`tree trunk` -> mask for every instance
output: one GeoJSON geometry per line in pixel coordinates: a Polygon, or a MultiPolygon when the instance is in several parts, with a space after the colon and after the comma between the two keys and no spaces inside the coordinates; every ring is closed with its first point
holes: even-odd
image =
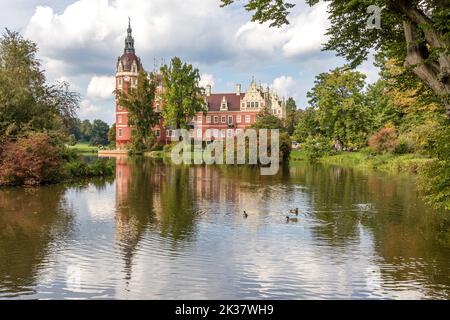
{"type": "Polygon", "coordinates": [[[405,62],[405,67],[411,68],[415,75],[433,90],[435,94],[441,98],[446,110],[448,116],[450,119],[450,56],[448,52],[450,45],[441,33],[433,27],[433,22],[421,11],[414,6],[410,1],[404,0],[396,0],[391,3],[408,19],[403,22],[405,37],[407,48],[407,54],[405,62]],[[429,53],[428,46],[435,50],[440,50],[438,57],[435,61],[427,60],[429,53]],[[419,28],[423,33],[425,41],[421,42],[417,32],[419,28]]]}

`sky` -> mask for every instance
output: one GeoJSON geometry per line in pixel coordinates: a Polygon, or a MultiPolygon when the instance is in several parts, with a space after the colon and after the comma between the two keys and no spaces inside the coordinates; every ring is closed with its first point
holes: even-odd
{"type": "MultiPolygon", "coordinates": [[[[114,121],[114,77],[117,58],[123,53],[127,24],[130,16],[135,40],[136,54],[140,57],[146,70],[151,70],[162,61],[169,62],[172,57],[177,56],[199,69],[202,76],[201,85],[212,84],[212,92],[234,92],[237,82],[247,89],[253,77],[259,83],[273,87],[281,97],[294,97],[299,108],[307,107],[307,91],[313,87],[317,75],[345,64],[345,59],[336,56],[334,52],[325,52],[320,49],[327,40],[326,30],[329,26],[326,4],[322,3],[311,8],[302,0],[292,1],[297,4],[290,14],[290,25],[279,28],[269,28],[267,24],[250,22],[251,16],[239,4],[220,9],[220,0],[18,0],[14,1],[0,0],[0,15],[1,27],[21,32],[25,37],[37,43],[40,51],[38,56],[46,73],[48,82],[63,81],[70,83],[71,90],[79,92],[81,96],[80,108],[78,114],[81,119],[101,119],[112,125],[114,121]]],[[[366,73],[368,82],[375,82],[379,73],[370,60],[359,67],[359,71],[366,73]]]]}

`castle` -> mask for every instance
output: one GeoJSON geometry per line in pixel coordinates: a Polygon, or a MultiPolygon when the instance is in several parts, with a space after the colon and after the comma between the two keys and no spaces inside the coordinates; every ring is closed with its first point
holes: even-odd
{"type": "MultiPolygon", "coordinates": [[[[213,93],[211,85],[206,85],[205,103],[207,107],[207,113],[199,112],[191,122],[191,134],[193,138],[210,141],[216,139],[230,138],[253,124],[258,113],[266,108],[281,119],[285,119],[285,101],[280,99],[276,93],[268,87],[264,88],[252,80],[246,92],[241,91],[241,85],[237,83],[235,92],[229,93],[213,93]]],[[[131,25],[129,22],[124,52],[117,60],[116,67],[116,90],[124,92],[137,85],[138,74],[143,68],[140,58],[136,55],[131,25]]],[[[128,124],[128,111],[121,105],[116,97],[116,145],[118,150],[126,150],[127,146],[131,139],[131,128],[128,124]]],[[[174,132],[170,127],[164,127],[162,118],[159,124],[153,130],[158,141],[162,143],[169,143],[174,132]]],[[[157,112],[161,112],[164,107],[161,96],[164,89],[161,80],[161,76],[156,76],[159,81],[156,98],[153,107],[157,112]]]]}

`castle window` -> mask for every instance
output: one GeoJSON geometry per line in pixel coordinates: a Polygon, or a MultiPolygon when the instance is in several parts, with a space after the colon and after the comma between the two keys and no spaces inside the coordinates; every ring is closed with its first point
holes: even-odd
{"type": "Polygon", "coordinates": [[[255,106],[254,102],[251,102],[251,108],[254,108],[255,106]]]}
{"type": "Polygon", "coordinates": [[[214,129],[213,131],[213,135],[215,138],[219,138],[219,130],[218,129],[214,129]]]}
{"type": "Polygon", "coordinates": [[[228,129],[227,132],[227,136],[228,138],[232,138],[234,133],[232,129],[228,129]]]}
{"type": "Polygon", "coordinates": [[[118,123],[121,124],[122,124],[122,117],[120,114],[118,117],[118,123]]]}
{"type": "Polygon", "coordinates": [[[242,103],[242,107],[244,110],[245,107],[245,103],[242,103]]]}
{"type": "Polygon", "coordinates": [[[247,102],[247,108],[250,108],[250,102],[247,102]]]}
{"type": "Polygon", "coordinates": [[[161,132],[160,129],[157,129],[156,132],[156,137],[160,138],[159,137],[161,136],[161,132]]]}
{"type": "Polygon", "coordinates": [[[228,116],[228,123],[229,125],[233,124],[233,117],[232,116],[228,116]]]}
{"type": "Polygon", "coordinates": [[[123,131],[120,127],[118,130],[118,137],[122,137],[123,135],[123,131]]]}
{"type": "Polygon", "coordinates": [[[222,116],[221,119],[221,123],[224,124],[226,123],[226,116],[222,116]]]}
{"type": "Polygon", "coordinates": [[[202,138],[202,129],[197,129],[197,136],[198,138],[202,138]]]}
{"type": "Polygon", "coordinates": [[[249,124],[251,121],[250,115],[246,115],[245,118],[245,123],[249,124]]]}
{"type": "Polygon", "coordinates": [[[226,137],[226,130],[221,130],[221,137],[224,138],[226,137]]]}
{"type": "Polygon", "coordinates": [[[206,116],[206,123],[209,124],[211,123],[211,116],[206,116]]]}
{"type": "Polygon", "coordinates": [[[122,86],[122,81],[121,77],[118,81],[118,85],[121,86],[122,86]]]}
{"type": "Polygon", "coordinates": [[[218,116],[214,116],[214,123],[217,124],[219,123],[219,117],[218,116]]]}
{"type": "Polygon", "coordinates": [[[202,116],[198,116],[197,118],[197,122],[200,124],[202,124],[203,120],[203,117],[202,116]]]}
{"type": "Polygon", "coordinates": [[[236,119],[236,123],[239,123],[237,124],[241,123],[241,115],[237,115],[236,119]]]}
{"type": "Polygon", "coordinates": [[[257,102],[255,102],[255,107],[258,108],[259,107],[259,103],[257,102]]]}

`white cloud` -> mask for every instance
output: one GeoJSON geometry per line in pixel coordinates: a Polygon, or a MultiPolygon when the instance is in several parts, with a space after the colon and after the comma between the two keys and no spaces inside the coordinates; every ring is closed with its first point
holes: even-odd
{"type": "Polygon", "coordinates": [[[81,101],[80,106],[79,114],[80,116],[85,118],[89,118],[94,115],[100,111],[100,108],[93,104],[92,103],[92,102],[86,99],[81,101]]]}
{"type": "Polygon", "coordinates": [[[111,76],[95,76],[92,77],[87,89],[87,96],[91,98],[109,99],[109,98],[113,97],[113,91],[115,88],[115,77],[111,76]]]}
{"type": "Polygon", "coordinates": [[[327,3],[321,3],[314,7],[309,11],[301,14],[294,18],[288,31],[289,39],[283,46],[283,54],[288,57],[296,56],[315,51],[320,50],[322,46],[326,41],[325,33],[329,25],[327,10],[327,3]]]}
{"type": "Polygon", "coordinates": [[[269,23],[261,24],[254,22],[249,22],[243,25],[237,32],[235,36],[239,48],[259,53],[272,54],[280,54],[286,57],[294,57],[320,50],[322,45],[326,40],[325,34],[329,24],[327,10],[327,6],[324,2],[311,8],[303,7],[300,13],[290,16],[290,24],[281,28],[270,28],[269,23]]]}
{"type": "Polygon", "coordinates": [[[275,91],[279,96],[280,97],[286,97],[284,98],[292,97],[296,97],[298,94],[298,85],[296,81],[290,76],[284,76],[284,75],[277,78],[273,80],[272,86],[275,91]]]}
{"type": "Polygon", "coordinates": [[[213,88],[215,84],[214,77],[212,74],[206,74],[206,73],[201,75],[201,79],[199,83],[200,86],[205,87],[207,86],[205,85],[211,85],[213,88]]]}

